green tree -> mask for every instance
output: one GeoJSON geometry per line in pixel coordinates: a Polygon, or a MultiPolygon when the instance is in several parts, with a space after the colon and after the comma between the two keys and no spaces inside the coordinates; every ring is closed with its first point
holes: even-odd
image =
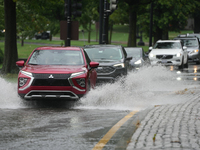
{"type": "MultiPolygon", "coordinates": [[[[154,44],[157,40],[162,39],[168,39],[168,32],[170,31],[174,31],[179,32],[184,29],[187,23],[187,20],[189,16],[195,9],[195,0],[188,1],[186,0],[176,0],[178,1],[172,0],[165,1],[161,0],[156,0],[154,1],[153,10],[153,28],[154,44]]],[[[144,13],[140,15],[139,16],[140,19],[138,23],[140,26],[141,24],[143,25],[143,29],[148,36],[149,32],[149,20],[150,15],[149,13],[150,5],[146,5],[148,6],[144,9],[144,13]]]]}
{"type": "MultiPolygon", "coordinates": [[[[5,28],[5,39],[4,58],[2,70],[3,73],[9,73],[18,71],[18,69],[15,64],[18,59],[17,46],[16,41],[17,33],[17,28],[19,34],[20,32],[23,38],[27,35],[25,33],[45,30],[47,24],[50,24],[51,19],[54,21],[59,18],[62,18],[62,16],[59,16],[63,10],[64,4],[64,2],[60,0],[28,0],[4,0],[5,28]],[[54,13],[53,10],[58,11],[58,13],[54,13]],[[60,9],[61,5],[63,6],[62,9],[60,9]],[[52,9],[54,7],[57,9],[52,9]],[[55,4],[54,6],[52,5],[55,4]],[[50,14],[52,15],[47,15],[50,14]],[[54,18],[57,17],[56,19],[54,18]],[[15,19],[17,18],[18,20],[15,19]]],[[[59,25],[59,20],[58,23],[59,25]]]]}
{"type": "Polygon", "coordinates": [[[136,31],[137,25],[136,27],[138,12],[140,12],[141,8],[143,8],[143,7],[151,2],[151,0],[139,0],[141,1],[135,0],[123,0],[124,2],[128,4],[129,8],[128,10],[129,14],[128,16],[129,18],[129,32],[128,45],[126,46],[132,47],[130,46],[135,47],[136,45],[136,31]]]}
{"type": "Polygon", "coordinates": [[[118,6],[118,8],[110,15],[109,20],[109,32],[110,30],[109,38],[109,42],[110,44],[112,39],[113,25],[116,24],[128,24],[129,22],[129,20],[127,16],[129,15],[128,11],[129,7],[127,3],[119,3],[118,6]]]}
{"type": "Polygon", "coordinates": [[[98,1],[100,0],[92,0],[94,1],[88,0],[86,0],[82,2],[83,5],[82,10],[82,14],[81,18],[79,18],[80,25],[84,28],[83,29],[87,31],[88,33],[88,43],[90,43],[90,39],[91,31],[92,31],[91,26],[94,21],[96,22],[97,21],[99,16],[98,9],[98,3],[99,5],[98,1]]]}

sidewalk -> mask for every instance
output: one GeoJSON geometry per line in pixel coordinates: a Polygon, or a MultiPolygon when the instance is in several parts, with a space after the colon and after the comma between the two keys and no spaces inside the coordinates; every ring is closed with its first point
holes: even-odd
{"type": "Polygon", "coordinates": [[[131,140],[128,145],[127,150],[162,150],[160,149],[169,150],[200,150],[200,94],[199,90],[196,90],[195,93],[188,96],[188,101],[184,103],[179,104],[167,105],[157,106],[151,109],[146,116],[141,122],[139,127],[133,135],[131,140]]]}

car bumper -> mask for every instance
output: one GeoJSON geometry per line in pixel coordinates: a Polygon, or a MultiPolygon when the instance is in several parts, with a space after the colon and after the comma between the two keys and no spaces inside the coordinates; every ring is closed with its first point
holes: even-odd
{"type": "Polygon", "coordinates": [[[151,66],[152,65],[157,65],[162,64],[160,65],[172,66],[170,65],[175,66],[179,66],[183,63],[182,62],[181,58],[177,58],[175,59],[163,59],[165,60],[157,59],[150,59],[151,66]]]}
{"type": "Polygon", "coordinates": [[[194,61],[195,61],[195,62],[200,60],[200,54],[198,53],[194,53],[192,54],[188,53],[188,59],[194,61]]]}
{"type": "Polygon", "coordinates": [[[82,90],[80,91],[72,87],[73,86],[67,87],[45,87],[40,86],[36,87],[30,87],[23,91],[18,90],[18,93],[20,96],[21,97],[28,100],[29,99],[48,99],[52,98],[67,99],[71,99],[76,100],[83,96],[85,93],[86,95],[86,90],[82,90]]]}

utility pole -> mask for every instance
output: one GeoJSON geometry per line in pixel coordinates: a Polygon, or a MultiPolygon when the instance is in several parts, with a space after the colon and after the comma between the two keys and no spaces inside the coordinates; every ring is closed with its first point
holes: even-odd
{"type": "Polygon", "coordinates": [[[103,35],[103,20],[104,14],[103,16],[104,12],[104,0],[99,0],[99,7],[100,5],[99,10],[99,15],[100,13],[99,22],[99,44],[103,44],[102,33],[103,35]]]}
{"type": "Polygon", "coordinates": [[[71,34],[71,0],[65,0],[65,5],[64,3],[65,9],[65,18],[67,21],[67,30],[65,31],[67,36],[67,38],[65,40],[65,46],[70,46],[71,34]]]}
{"type": "Polygon", "coordinates": [[[107,2],[107,0],[99,0],[100,4],[99,2],[100,6],[99,11],[100,14],[99,23],[100,21],[99,26],[99,44],[108,44],[108,29],[109,15],[112,14],[117,7],[117,0],[110,0],[110,3],[107,2]]]}
{"type": "Polygon", "coordinates": [[[68,3],[67,8],[67,40],[65,44],[65,46],[70,46],[71,44],[71,0],[68,0],[67,5],[68,3]]]}
{"type": "Polygon", "coordinates": [[[66,40],[65,41],[65,46],[70,46],[71,44],[71,40],[78,40],[78,21],[71,21],[73,15],[74,20],[77,17],[81,17],[82,11],[81,12],[82,5],[81,0],[73,0],[73,4],[71,1],[72,0],[65,0],[65,5],[64,3],[65,9],[65,13],[64,11],[65,16],[65,20],[66,21],[62,22],[62,26],[61,30],[64,31],[64,37],[62,34],[61,39],[62,39],[66,40]]]}
{"type": "Polygon", "coordinates": [[[149,39],[149,47],[153,46],[152,45],[152,35],[153,21],[153,2],[151,3],[150,14],[150,26],[149,39]]]}

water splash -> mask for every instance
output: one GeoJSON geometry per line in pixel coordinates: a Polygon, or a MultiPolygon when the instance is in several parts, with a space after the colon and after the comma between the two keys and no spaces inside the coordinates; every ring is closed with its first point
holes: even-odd
{"type": "Polygon", "coordinates": [[[22,106],[21,104],[21,100],[18,96],[17,91],[17,83],[11,83],[0,77],[0,97],[1,95],[0,100],[0,108],[12,108],[14,109],[22,106]]]}
{"type": "Polygon", "coordinates": [[[144,67],[136,72],[130,72],[127,76],[112,84],[105,84],[97,87],[93,90],[88,93],[85,97],[81,99],[81,104],[77,108],[98,109],[104,109],[127,110],[140,110],[153,105],[173,103],[179,103],[187,100],[176,96],[174,91],[182,90],[186,88],[187,86],[184,81],[176,81],[177,75],[165,67],[159,66],[153,66],[155,67],[149,66],[151,67],[144,67]]]}
{"type": "MultiPolygon", "coordinates": [[[[83,97],[75,108],[82,109],[103,109],[126,110],[140,110],[153,105],[156,105],[172,103],[178,103],[183,102],[187,100],[187,96],[183,95],[182,97],[175,92],[178,91],[191,88],[192,85],[188,85],[186,81],[183,80],[181,81],[176,80],[177,74],[171,71],[165,67],[160,66],[150,67],[144,67],[139,70],[135,72],[131,72],[124,78],[122,78],[113,84],[109,83],[99,86],[92,90],[84,97],[83,97]]],[[[36,104],[30,102],[30,106],[24,103],[22,99],[18,96],[17,91],[17,83],[11,83],[0,77],[0,108],[8,108],[15,109],[20,108],[35,107],[36,104]]]]}

